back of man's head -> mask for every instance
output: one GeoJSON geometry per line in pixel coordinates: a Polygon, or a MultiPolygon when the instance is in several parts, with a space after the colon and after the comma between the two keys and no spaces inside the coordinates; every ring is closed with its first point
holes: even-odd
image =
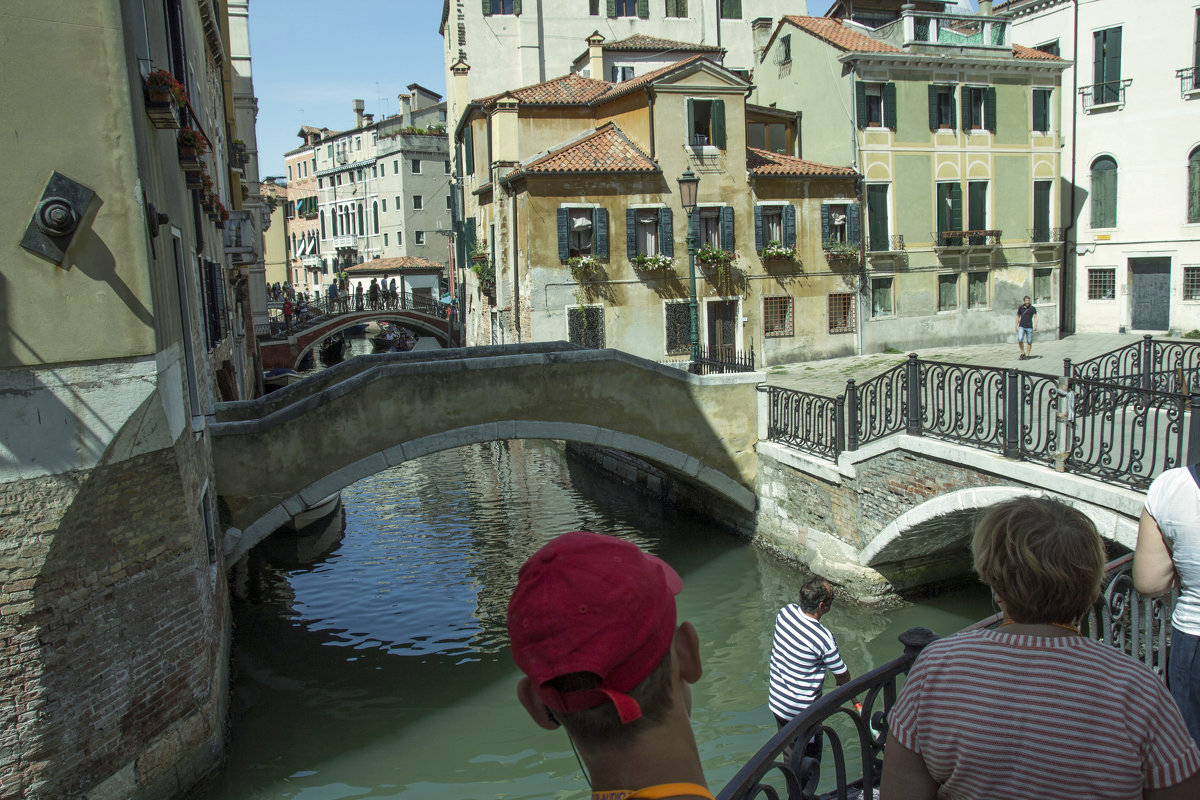
{"type": "Polygon", "coordinates": [[[508,609],[508,628],[514,661],[530,680],[537,699],[583,745],[598,745],[617,737],[631,737],[662,720],[672,707],[672,645],[676,631],[675,595],[683,588],[680,578],[670,566],[627,541],[578,530],[558,537],[539,550],[522,567],[508,609]]]}
{"type": "Polygon", "coordinates": [[[833,592],[831,585],[823,576],[813,574],[803,585],[800,592],[799,604],[802,611],[808,614],[816,613],[823,605],[827,607],[832,604],[833,592]]]}

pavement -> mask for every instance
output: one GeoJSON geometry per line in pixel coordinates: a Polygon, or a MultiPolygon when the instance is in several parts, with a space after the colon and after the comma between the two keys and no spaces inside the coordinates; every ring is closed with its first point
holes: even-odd
{"type": "MultiPolygon", "coordinates": [[[[1031,358],[1021,361],[1015,340],[1007,343],[954,347],[935,347],[914,351],[922,359],[953,363],[1018,369],[1027,372],[1062,376],[1064,357],[1079,362],[1117,349],[1140,340],[1141,334],[1076,334],[1053,340],[1035,335],[1031,358]]],[[[825,396],[834,397],[845,392],[846,381],[853,378],[857,383],[875,376],[906,360],[909,353],[875,353],[866,355],[816,361],[794,362],[765,368],[768,384],[825,396]]]]}

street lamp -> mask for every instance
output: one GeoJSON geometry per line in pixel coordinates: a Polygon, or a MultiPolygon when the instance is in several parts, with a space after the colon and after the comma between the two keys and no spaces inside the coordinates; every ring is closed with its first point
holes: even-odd
{"type": "Polygon", "coordinates": [[[699,177],[692,172],[689,166],[683,174],[677,179],[682,206],[687,216],[687,235],[686,240],[689,258],[690,304],[690,337],[692,369],[695,370],[699,357],[699,323],[695,260],[697,242],[691,218],[696,206],[697,200],[699,177]]]}

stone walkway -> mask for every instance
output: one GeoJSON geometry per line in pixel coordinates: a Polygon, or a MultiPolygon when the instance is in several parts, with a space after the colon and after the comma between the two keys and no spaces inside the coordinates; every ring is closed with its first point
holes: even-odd
{"type": "MultiPolygon", "coordinates": [[[[1022,362],[1015,342],[961,347],[936,347],[915,351],[920,358],[946,362],[1021,369],[1027,372],[1063,375],[1063,358],[1078,362],[1109,352],[1141,339],[1139,334],[1076,334],[1057,340],[1035,338],[1031,359],[1022,362]]],[[[866,355],[818,361],[789,363],[765,368],[768,384],[831,397],[845,392],[846,381],[851,378],[860,383],[906,360],[908,353],[894,354],[875,353],[866,355]]]]}

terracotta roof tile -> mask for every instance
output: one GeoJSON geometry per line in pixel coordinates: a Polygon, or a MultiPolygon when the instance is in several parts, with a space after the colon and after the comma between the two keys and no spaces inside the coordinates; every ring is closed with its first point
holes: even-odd
{"type": "Polygon", "coordinates": [[[719,52],[722,48],[713,45],[695,44],[659,38],[641,34],[635,34],[624,39],[603,43],[603,49],[611,51],[671,51],[678,50],[698,52],[698,51],[719,52]]]}
{"type": "Polygon", "coordinates": [[[416,270],[441,269],[444,265],[419,257],[409,256],[374,259],[346,268],[346,272],[353,274],[384,272],[398,272],[406,270],[416,270]]]}
{"type": "Polygon", "coordinates": [[[606,81],[592,79],[578,74],[572,73],[540,83],[479,99],[475,102],[485,106],[494,104],[501,99],[510,95],[522,103],[544,105],[584,105],[604,94],[615,85],[606,81]]]}
{"type": "Polygon", "coordinates": [[[864,33],[844,24],[841,20],[822,17],[817,17],[786,15],[781,19],[822,39],[840,50],[849,52],[899,53],[903,51],[891,45],[875,39],[864,33]]]}
{"type": "Polygon", "coordinates": [[[593,133],[549,153],[531,162],[522,168],[521,173],[545,174],[564,173],[657,173],[659,169],[614,123],[608,122],[593,133]]]}
{"type": "Polygon", "coordinates": [[[747,168],[752,176],[835,177],[852,177],[857,174],[853,168],[832,166],[754,148],[747,148],[747,168]]]}
{"type": "Polygon", "coordinates": [[[1061,62],[1065,60],[1057,56],[1032,48],[1017,44],[1013,44],[1012,49],[1012,53],[1015,58],[1056,61],[1061,62]]]}

